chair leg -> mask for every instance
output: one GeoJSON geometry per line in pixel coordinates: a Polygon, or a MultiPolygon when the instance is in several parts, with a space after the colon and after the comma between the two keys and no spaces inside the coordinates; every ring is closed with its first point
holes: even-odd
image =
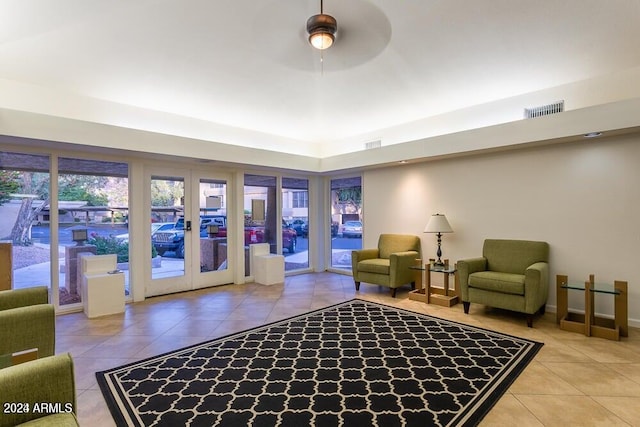
{"type": "Polygon", "coordinates": [[[464,313],[467,314],[469,313],[470,303],[470,302],[463,301],[463,305],[464,313]]]}
{"type": "Polygon", "coordinates": [[[411,286],[412,290],[415,290],[416,289],[416,285],[415,281],[413,282],[411,282],[411,286]]]}
{"type": "Polygon", "coordinates": [[[533,324],[533,314],[527,314],[527,326],[530,328],[532,328],[533,324]]]}
{"type": "Polygon", "coordinates": [[[359,281],[355,281],[355,287],[356,291],[359,291],[360,286],[360,282],[359,281]]]}
{"type": "Polygon", "coordinates": [[[396,292],[397,288],[391,288],[391,297],[394,298],[396,297],[396,292]]]}
{"type": "Polygon", "coordinates": [[[546,314],[545,313],[546,308],[546,304],[543,304],[539,310],[539,313],[542,315],[546,314]]]}

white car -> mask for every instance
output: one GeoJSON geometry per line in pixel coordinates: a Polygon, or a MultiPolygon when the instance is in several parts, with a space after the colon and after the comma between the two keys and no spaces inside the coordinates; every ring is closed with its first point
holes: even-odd
{"type": "MultiPolygon", "coordinates": [[[[172,229],[174,228],[175,224],[174,222],[159,222],[155,223],[151,223],[151,234],[152,238],[156,232],[161,231],[172,229]]],[[[114,237],[120,241],[120,242],[124,243],[128,243],[129,237],[129,233],[117,235],[114,237]]]]}
{"type": "Polygon", "coordinates": [[[342,231],[342,235],[345,237],[362,237],[362,221],[347,221],[343,224],[342,231]]]}

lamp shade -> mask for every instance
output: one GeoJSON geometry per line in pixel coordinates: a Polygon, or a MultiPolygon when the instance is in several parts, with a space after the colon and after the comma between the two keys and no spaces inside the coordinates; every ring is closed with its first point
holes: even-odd
{"type": "Polygon", "coordinates": [[[433,214],[430,218],[424,230],[425,233],[449,233],[454,232],[450,225],[446,218],[444,214],[433,214]]]}

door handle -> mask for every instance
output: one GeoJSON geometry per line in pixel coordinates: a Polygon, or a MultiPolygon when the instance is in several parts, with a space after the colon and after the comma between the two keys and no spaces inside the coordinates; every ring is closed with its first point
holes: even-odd
{"type": "Polygon", "coordinates": [[[191,221],[186,221],[185,226],[185,231],[191,231],[191,221]]]}

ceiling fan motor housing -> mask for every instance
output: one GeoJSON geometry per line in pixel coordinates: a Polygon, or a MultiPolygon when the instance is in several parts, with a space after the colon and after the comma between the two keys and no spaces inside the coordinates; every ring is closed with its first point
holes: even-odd
{"type": "Polygon", "coordinates": [[[327,35],[331,38],[331,42],[335,41],[335,36],[337,32],[337,23],[336,19],[329,15],[321,14],[323,13],[311,16],[307,21],[307,31],[309,35],[309,40],[313,45],[312,39],[315,35],[319,34],[323,34],[327,35]]]}

